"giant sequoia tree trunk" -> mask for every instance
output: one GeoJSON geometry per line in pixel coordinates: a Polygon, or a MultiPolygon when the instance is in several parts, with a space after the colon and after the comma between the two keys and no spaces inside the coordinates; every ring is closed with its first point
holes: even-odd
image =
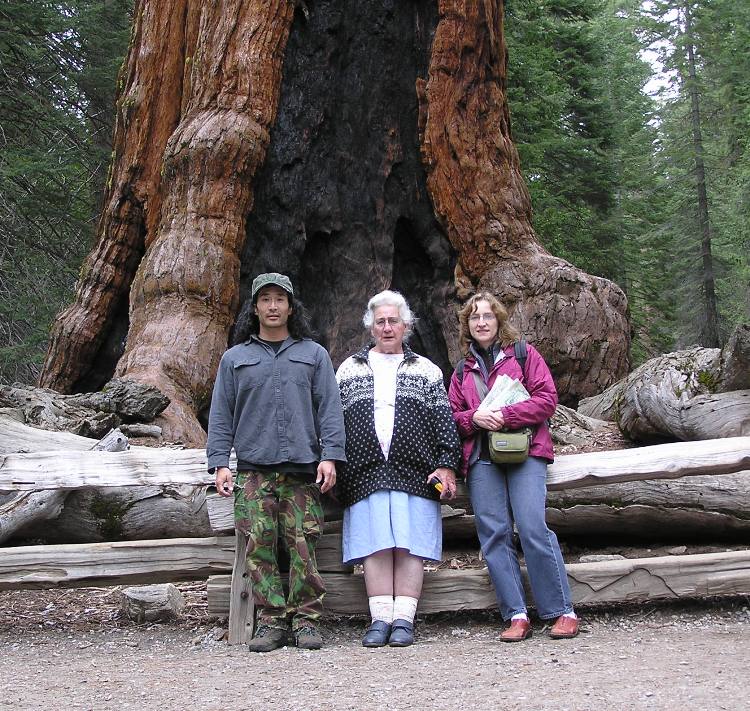
{"type": "Polygon", "coordinates": [[[41,383],[65,391],[97,388],[114,373],[154,384],[172,399],[160,422],[167,437],[200,446],[204,435],[195,415],[207,404],[215,370],[235,319],[247,316],[249,283],[256,272],[274,269],[291,275],[336,363],[363,341],[360,318],[368,297],[385,286],[403,291],[420,318],[412,345],[447,370],[458,357],[455,307],[469,291],[479,286],[493,289],[512,307],[514,320],[550,361],[565,403],[600,391],[626,372],[628,343],[625,297],[618,288],[544,252],[531,228],[531,209],[512,141],[505,91],[506,60],[502,2],[325,0],[309,3],[274,0],[203,2],[196,0],[140,0],[119,102],[115,162],[98,244],[82,272],[76,303],[59,317],[41,383]]]}

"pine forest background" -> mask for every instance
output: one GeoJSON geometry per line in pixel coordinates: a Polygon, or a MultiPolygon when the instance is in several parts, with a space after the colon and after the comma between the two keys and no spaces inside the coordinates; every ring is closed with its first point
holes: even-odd
{"type": "MultiPolygon", "coordinates": [[[[633,334],[632,360],[635,365],[656,354],[690,345],[721,346],[736,324],[750,320],[750,0],[718,0],[639,2],[627,0],[509,0],[506,4],[506,37],[509,49],[509,97],[513,134],[532,199],[535,231],[548,250],[590,273],[616,281],[628,294],[633,334]]],[[[82,260],[91,248],[110,159],[118,71],[127,50],[133,9],[131,0],[0,1],[0,382],[35,382],[44,356],[51,321],[71,301],[82,260]]]]}

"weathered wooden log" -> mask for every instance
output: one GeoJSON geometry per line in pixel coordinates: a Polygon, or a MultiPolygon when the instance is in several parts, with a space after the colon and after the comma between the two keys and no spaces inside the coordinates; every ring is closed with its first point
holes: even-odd
{"type": "Polygon", "coordinates": [[[40,521],[44,526],[49,520],[57,517],[62,509],[68,492],[63,490],[46,490],[44,491],[32,491],[11,494],[0,506],[0,543],[4,543],[20,532],[32,527],[40,521]]]}
{"type": "Polygon", "coordinates": [[[750,469],[750,437],[735,437],[731,438],[666,444],[622,450],[616,450],[560,456],[548,469],[547,485],[549,490],[577,488],[597,484],[654,479],[669,479],[707,474],[720,475],[734,473],[750,469]]]}
{"type": "Polygon", "coordinates": [[[180,539],[64,545],[11,547],[3,549],[0,559],[0,589],[74,587],[128,584],[145,584],[205,578],[217,572],[229,572],[234,559],[234,539],[229,537],[213,537],[198,539],[180,539]]]}
{"type": "Polygon", "coordinates": [[[133,424],[123,424],[120,429],[129,437],[136,438],[144,437],[145,438],[153,438],[159,440],[162,436],[162,428],[156,425],[152,425],[135,423],[133,424]]]}
{"type": "MultiPolygon", "coordinates": [[[[77,452],[40,452],[29,454],[0,454],[0,490],[76,489],[86,487],[150,485],[213,484],[215,478],[206,471],[205,450],[180,450],[144,447],[119,453],[77,452]]],[[[548,469],[548,487],[552,490],[588,486],[595,484],[648,479],[666,479],[707,474],[722,475],[750,469],[750,437],[731,438],[681,443],[675,443],[621,450],[560,456],[548,469]]]]}
{"type": "Polygon", "coordinates": [[[580,402],[578,412],[588,416],[616,422],[623,433],[634,441],[651,442],[675,439],[686,441],[750,435],[750,352],[750,326],[739,326],[723,350],[697,347],[663,355],[648,361],[603,393],[580,402]]]}
{"type": "Polygon", "coordinates": [[[212,536],[207,514],[205,488],[189,485],[161,486],[145,486],[86,488],[67,492],[64,506],[58,517],[24,527],[20,534],[26,538],[41,539],[48,543],[81,543],[126,540],[139,540],[212,536]]]}
{"type": "MultiPolygon", "coordinates": [[[[145,584],[205,578],[212,574],[231,572],[235,556],[235,536],[230,536],[78,544],[23,546],[4,548],[0,557],[0,589],[66,587],[83,587],[104,584],[145,584]]],[[[316,557],[320,572],[348,573],[353,569],[341,563],[341,535],[332,534],[322,536],[316,549],[316,557]]]]}
{"type": "Polygon", "coordinates": [[[45,430],[25,424],[23,413],[18,410],[6,409],[0,412],[0,454],[60,450],[68,450],[75,451],[92,449],[98,440],[73,434],[69,432],[45,430]]]}
{"type": "Polygon", "coordinates": [[[679,506],[661,507],[638,505],[614,506],[603,505],[577,505],[562,509],[547,506],[546,517],[548,524],[562,539],[583,538],[587,540],[599,540],[606,539],[619,542],[638,541],[684,542],[714,540],[727,540],[750,541],[750,520],[733,515],[679,506]]]}
{"type": "MultiPolygon", "coordinates": [[[[0,544],[16,536],[23,535],[34,537],[32,529],[38,527],[47,534],[49,533],[47,526],[49,521],[57,519],[64,507],[68,492],[61,490],[46,490],[48,491],[25,492],[8,495],[0,495],[0,544]]],[[[116,452],[125,450],[128,446],[128,440],[118,429],[110,431],[103,439],[90,446],[91,450],[116,452]]]]}
{"type": "Polygon", "coordinates": [[[118,428],[116,428],[111,430],[98,442],[91,447],[92,450],[114,452],[126,451],[129,447],[129,443],[127,438],[123,432],[118,428]]]}
{"type": "Polygon", "coordinates": [[[700,540],[750,537],[750,470],[722,476],[698,476],[666,481],[662,480],[623,483],[550,492],[547,501],[547,521],[561,536],[608,536],[620,539],[683,540],[700,540]]]}
{"type": "Polygon", "coordinates": [[[0,387],[0,407],[15,409],[21,413],[26,424],[40,427],[46,430],[68,431],[83,436],[101,438],[110,430],[127,421],[136,422],[150,421],[168,406],[169,400],[154,387],[127,379],[116,379],[109,382],[102,391],[72,395],[62,395],[56,391],[19,384],[0,387]]]}
{"type": "Polygon", "coordinates": [[[733,474],[696,476],[670,480],[637,481],[548,492],[547,505],[564,508],[582,504],[607,504],[613,506],[639,505],[668,508],[672,505],[732,514],[750,519],[750,471],[744,471],[733,474]]]}
{"type": "MultiPolygon", "coordinates": [[[[620,602],[641,603],[661,599],[681,599],[728,595],[747,595],[750,591],[750,550],[732,552],[604,561],[591,563],[578,563],[565,565],[575,606],[620,602]]],[[[486,569],[442,570],[426,573],[418,613],[496,608],[496,600],[486,569]]],[[[368,614],[363,575],[328,574],[324,576],[328,593],[324,601],[326,612],[334,614],[368,614]]],[[[216,575],[208,579],[208,613],[218,617],[227,617],[229,608],[230,575],[216,575]]],[[[526,572],[522,570],[528,593],[526,572]]]]}

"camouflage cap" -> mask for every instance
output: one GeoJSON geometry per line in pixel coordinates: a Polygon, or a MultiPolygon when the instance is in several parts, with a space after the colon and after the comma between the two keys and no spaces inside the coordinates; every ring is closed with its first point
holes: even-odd
{"type": "Polygon", "coordinates": [[[293,288],[290,279],[282,274],[273,272],[271,273],[264,273],[257,276],[252,283],[251,296],[253,302],[259,290],[267,286],[277,286],[288,292],[289,295],[294,296],[293,288]]]}

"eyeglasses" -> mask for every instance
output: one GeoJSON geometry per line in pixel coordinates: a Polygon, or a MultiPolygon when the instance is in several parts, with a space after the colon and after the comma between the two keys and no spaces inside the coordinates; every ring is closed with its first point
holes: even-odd
{"type": "Polygon", "coordinates": [[[473,323],[477,323],[481,320],[488,323],[496,320],[496,316],[492,312],[481,314],[475,313],[469,316],[469,322],[473,323]]]}
{"type": "Polygon", "coordinates": [[[402,323],[402,319],[398,317],[390,317],[388,318],[379,318],[374,321],[374,325],[378,328],[384,328],[386,324],[388,324],[393,327],[394,327],[402,323]]]}

